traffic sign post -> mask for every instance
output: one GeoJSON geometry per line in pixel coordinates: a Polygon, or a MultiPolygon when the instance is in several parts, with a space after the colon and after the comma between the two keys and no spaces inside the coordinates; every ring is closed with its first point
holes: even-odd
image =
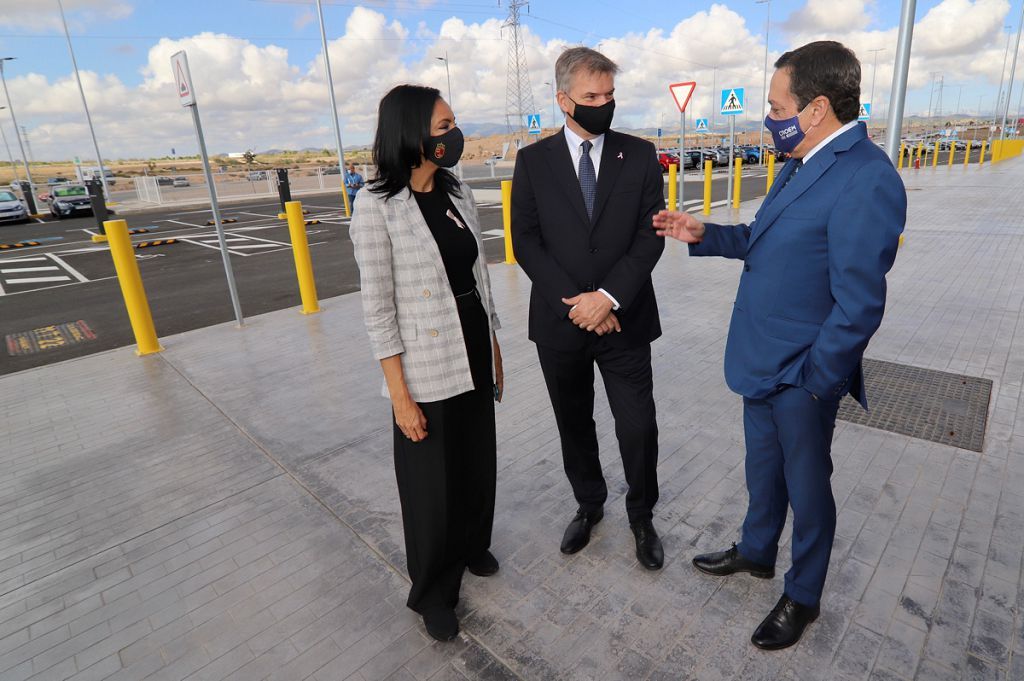
{"type": "Polygon", "coordinates": [[[695,122],[695,131],[699,133],[706,133],[709,131],[708,118],[698,118],[695,122]]]}
{"type": "Polygon", "coordinates": [[[685,163],[684,159],[685,149],[685,111],[694,91],[696,86],[696,82],[684,82],[669,85],[670,91],[680,112],[680,122],[678,156],[678,209],[683,211],[684,191],[684,174],[685,163]]]}
{"type": "Polygon", "coordinates": [[[531,135],[540,135],[542,130],[541,125],[541,119],[540,114],[528,114],[526,117],[527,121],[528,133],[531,135]]]}
{"type": "Polygon", "coordinates": [[[171,56],[171,63],[175,78],[178,97],[181,106],[191,109],[195,129],[206,181],[210,197],[212,214],[221,252],[232,305],[239,326],[243,327],[244,323],[234,276],[218,205],[216,191],[202,129],[199,112],[185,51],[180,51],[171,56]]]}
{"type": "Polygon", "coordinates": [[[736,116],[744,113],[744,88],[729,88],[721,90],[721,115],[729,117],[730,124],[729,145],[730,150],[728,163],[729,169],[727,187],[727,197],[732,196],[733,192],[733,159],[735,155],[735,120],[736,116]]]}
{"type": "Polygon", "coordinates": [[[862,121],[866,121],[870,119],[871,115],[871,103],[861,103],[858,116],[858,120],[862,121]]]}

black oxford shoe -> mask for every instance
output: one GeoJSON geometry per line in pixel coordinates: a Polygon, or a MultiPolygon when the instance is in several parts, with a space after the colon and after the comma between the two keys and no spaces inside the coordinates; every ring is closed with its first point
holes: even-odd
{"type": "Polygon", "coordinates": [[[581,550],[589,543],[592,529],[603,517],[603,510],[591,511],[585,511],[581,508],[577,512],[574,518],[566,528],[560,549],[563,554],[573,554],[581,550]]]}
{"type": "Polygon", "coordinates": [[[641,565],[649,570],[658,570],[663,566],[664,556],[662,543],[650,519],[647,519],[630,524],[635,538],[636,546],[636,556],[641,565]]]}
{"type": "Polygon", "coordinates": [[[820,606],[809,607],[801,604],[783,595],[771,612],[756,629],[751,639],[752,643],[757,647],[764,650],[778,650],[790,647],[799,641],[806,627],[818,618],[820,611],[820,606]]]}
{"type": "Polygon", "coordinates": [[[422,615],[425,627],[429,635],[436,640],[443,642],[454,640],[459,632],[459,625],[457,617],[453,609],[443,608],[438,608],[426,612],[422,615]]]}
{"type": "Polygon", "coordinates": [[[499,564],[497,560],[490,551],[484,551],[483,553],[475,557],[467,562],[466,567],[471,574],[481,577],[486,577],[491,576],[497,573],[499,569],[499,564]]]}
{"type": "Polygon", "coordinates": [[[774,577],[774,566],[763,565],[749,560],[741,556],[735,543],[726,551],[700,555],[693,559],[693,565],[705,573],[717,576],[727,576],[739,572],[746,572],[757,578],[770,579],[774,577]]]}

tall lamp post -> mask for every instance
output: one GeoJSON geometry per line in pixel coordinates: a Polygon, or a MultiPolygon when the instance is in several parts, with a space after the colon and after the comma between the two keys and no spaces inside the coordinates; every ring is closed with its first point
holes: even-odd
{"type": "Polygon", "coordinates": [[[450,78],[449,63],[447,51],[446,49],[443,57],[437,57],[436,59],[445,62],[448,90],[448,103],[450,107],[454,110],[454,103],[452,97],[451,85],[450,78]]]}
{"type": "Polygon", "coordinates": [[[1006,101],[1003,108],[1001,125],[1000,126],[1000,140],[1005,139],[1006,126],[1012,91],[1013,82],[1015,77],[1018,53],[1020,46],[1022,31],[1024,31],[1024,4],[1022,4],[1021,11],[1021,15],[1018,24],[1018,30],[1013,55],[1009,77],[1006,89],[1006,101]]]}
{"type": "Polygon", "coordinates": [[[109,199],[110,195],[106,171],[98,145],[90,113],[82,84],[65,17],[62,0],[57,0],[66,39],[74,71],[84,110],[96,155],[100,176],[105,196],[109,199]]]}
{"type": "Polygon", "coordinates": [[[27,180],[29,184],[29,194],[34,193],[34,184],[32,180],[30,168],[20,134],[18,134],[18,126],[13,106],[6,83],[4,72],[4,63],[15,59],[15,57],[0,57],[0,82],[2,85],[7,103],[7,107],[10,112],[13,126],[15,131],[27,180]]]}
{"type": "MultiPolygon", "coordinates": [[[[0,139],[2,139],[4,145],[12,168],[14,179],[16,182],[20,180],[17,169],[17,165],[12,154],[6,138],[6,135],[3,129],[2,123],[0,123],[0,139]]],[[[0,106],[0,110],[6,109],[6,106],[0,106]]]]}
{"type": "Polygon", "coordinates": [[[552,127],[558,127],[557,122],[555,111],[556,111],[555,106],[556,98],[554,81],[545,81],[544,84],[550,86],[551,92],[551,103],[552,127]]]}
{"type": "Polygon", "coordinates": [[[897,164],[897,157],[901,136],[909,68],[910,56],[916,8],[916,0],[902,0],[901,16],[893,81],[889,101],[888,119],[886,133],[886,152],[894,166],[897,164]]]}
{"type": "Polygon", "coordinates": [[[351,217],[351,207],[349,203],[348,194],[344,184],[345,171],[344,160],[344,149],[342,143],[332,76],[324,23],[321,0],[316,0],[320,28],[325,68],[325,72],[331,108],[331,119],[333,124],[339,163],[339,173],[342,183],[342,197],[346,217],[351,217]]]}
{"type": "Polygon", "coordinates": [[[876,107],[874,100],[875,86],[877,70],[877,63],[878,53],[883,51],[887,48],[877,48],[872,50],[868,50],[869,52],[874,53],[871,92],[869,101],[871,108],[869,112],[869,123],[876,107]]]}
{"type": "MultiPolygon", "coordinates": [[[[766,114],[767,94],[767,76],[768,64],[770,21],[770,14],[771,0],[756,0],[756,4],[766,4],[765,52],[764,64],[761,119],[764,120],[766,114]]],[[[765,128],[763,124],[759,126],[760,130],[760,136],[758,154],[758,164],[764,163],[764,132],[765,128]]]]}

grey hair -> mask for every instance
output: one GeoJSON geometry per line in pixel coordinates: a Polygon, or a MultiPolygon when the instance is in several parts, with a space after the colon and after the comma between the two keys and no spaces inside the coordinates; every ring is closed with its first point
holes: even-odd
{"type": "Polygon", "coordinates": [[[564,50],[556,61],[555,70],[556,87],[560,91],[568,93],[572,85],[573,78],[577,71],[583,70],[589,73],[609,73],[613,75],[617,74],[619,70],[617,64],[599,52],[588,47],[575,47],[564,50]]]}

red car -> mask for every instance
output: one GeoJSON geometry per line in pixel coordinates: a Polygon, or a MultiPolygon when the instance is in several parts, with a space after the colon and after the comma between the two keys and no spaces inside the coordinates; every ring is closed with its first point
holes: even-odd
{"type": "Polygon", "coordinates": [[[658,161],[664,172],[668,172],[670,165],[676,165],[678,171],[679,159],[677,155],[664,152],[658,152],[658,161]]]}

